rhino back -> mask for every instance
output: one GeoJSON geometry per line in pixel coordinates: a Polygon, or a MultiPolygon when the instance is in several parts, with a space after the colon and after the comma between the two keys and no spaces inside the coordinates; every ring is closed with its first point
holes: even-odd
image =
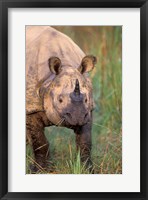
{"type": "Polygon", "coordinates": [[[48,26],[27,26],[26,29],[26,109],[27,113],[31,113],[43,110],[42,101],[38,94],[39,87],[39,83],[43,83],[48,81],[49,80],[50,80],[51,73],[49,70],[48,63],[48,59],[53,56],[59,57],[61,60],[63,67],[66,67],[71,66],[77,68],[80,64],[82,59],[85,55],[82,51],[70,38],[58,31],[48,26]]]}

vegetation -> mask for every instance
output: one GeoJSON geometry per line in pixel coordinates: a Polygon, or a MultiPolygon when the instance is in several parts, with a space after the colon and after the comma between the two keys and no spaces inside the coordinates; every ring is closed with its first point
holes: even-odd
{"type": "MultiPolygon", "coordinates": [[[[90,74],[93,84],[93,88],[95,108],[93,112],[92,142],[92,154],[93,170],[95,174],[118,174],[122,173],[122,27],[104,26],[100,27],[94,26],[66,26],[57,26],[59,27],[54,27],[72,38],[75,43],[79,45],[82,50],[87,54],[91,54],[96,56],[98,60],[96,67],[90,74]]],[[[81,165],[79,152],[76,156],[75,140],[75,136],[72,130],[59,127],[49,127],[51,128],[46,128],[45,133],[50,143],[50,152],[51,156],[50,161],[51,171],[46,173],[68,174],[85,174],[92,173],[85,167],[85,163],[81,165]]],[[[26,167],[27,169],[27,173],[31,173],[28,167],[29,163],[33,161],[33,155],[30,147],[27,147],[27,157],[26,159],[27,163],[26,167]]],[[[41,170],[39,173],[45,173],[41,170]]]]}

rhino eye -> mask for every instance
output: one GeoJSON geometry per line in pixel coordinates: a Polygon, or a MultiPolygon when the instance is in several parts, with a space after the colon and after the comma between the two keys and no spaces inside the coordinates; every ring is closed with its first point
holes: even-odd
{"type": "Polygon", "coordinates": [[[59,101],[61,104],[63,102],[62,98],[60,98],[59,101]]]}
{"type": "Polygon", "coordinates": [[[85,100],[85,103],[87,103],[87,97],[85,100]]]}

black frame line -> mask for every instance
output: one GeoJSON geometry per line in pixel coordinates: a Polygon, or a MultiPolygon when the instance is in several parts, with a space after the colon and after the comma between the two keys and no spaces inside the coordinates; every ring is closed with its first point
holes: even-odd
{"type": "Polygon", "coordinates": [[[20,199],[24,200],[29,199],[82,199],[93,199],[95,198],[101,200],[125,199],[128,200],[132,199],[141,200],[148,200],[148,122],[148,108],[147,103],[148,97],[148,93],[146,89],[148,88],[148,61],[147,57],[148,53],[148,0],[81,0],[17,0],[0,0],[0,199],[20,199]],[[100,192],[90,192],[86,193],[82,192],[53,192],[47,193],[40,192],[36,193],[30,192],[31,193],[25,192],[27,193],[8,192],[8,8],[140,8],[140,75],[140,136],[141,134],[140,143],[140,154],[141,158],[140,167],[140,182],[141,188],[140,192],[100,192]]]}

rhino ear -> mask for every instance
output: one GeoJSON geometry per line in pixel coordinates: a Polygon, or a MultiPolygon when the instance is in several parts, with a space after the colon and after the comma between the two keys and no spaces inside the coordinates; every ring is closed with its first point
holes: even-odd
{"type": "Polygon", "coordinates": [[[97,60],[95,56],[89,55],[87,56],[85,56],[82,60],[81,64],[78,69],[78,72],[79,70],[81,74],[82,73],[83,75],[83,73],[91,71],[94,67],[97,62],[97,60]]]}
{"type": "Polygon", "coordinates": [[[60,73],[61,69],[61,60],[57,57],[52,57],[50,58],[49,58],[48,62],[50,71],[55,74],[56,74],[56,75],[60,73]]]}

